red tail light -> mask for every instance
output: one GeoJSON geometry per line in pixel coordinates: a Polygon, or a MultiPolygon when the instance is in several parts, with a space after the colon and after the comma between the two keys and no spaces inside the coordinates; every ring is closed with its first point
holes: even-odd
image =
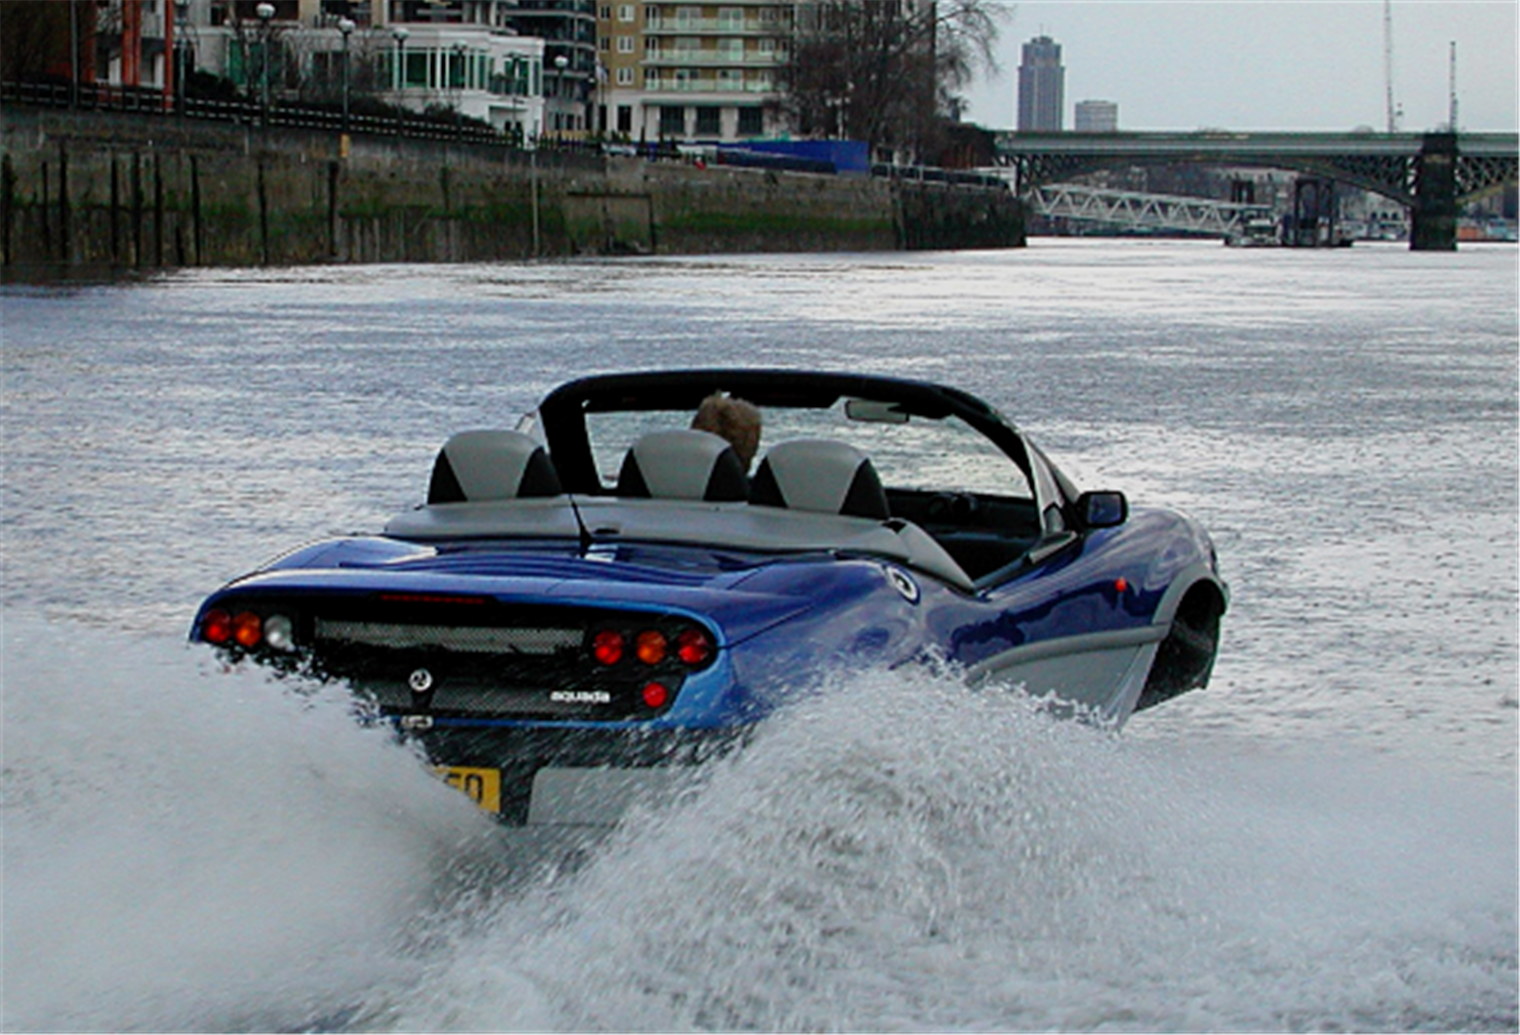
{"type": "Polygon", "coordinates": [[[663,684],[656,682],[649,682],[642,688],[642,701],[649,709],[658,709],[664,707],[669,702],[669,691],[663,684]]]}
{"type": "Polygon", "coordinates": [[[218,608],[206,612],[202,619],[201,626],[201,638],[210,644],[221,645],[226,644],[232,638],[233,630],[233,621],[231,615],[224,610],[218,608]]]}
{"type": "Polygon", "coordinates": [[[703,630],[696,628],[689,628],[682,631],[676,638],[675,654],[683,664],[694,667],[704,664],[711,656],[714,645],[709,635],[703,630]]]}
{"type": "Polygon", "coordinates": [[[593,638],[591,648],[593,656],[596,662],[604,666],[614,665],[622,659],[625,649],[625,640],[622,634],[613,630],[603,630],[596,633],[593,638]]]}

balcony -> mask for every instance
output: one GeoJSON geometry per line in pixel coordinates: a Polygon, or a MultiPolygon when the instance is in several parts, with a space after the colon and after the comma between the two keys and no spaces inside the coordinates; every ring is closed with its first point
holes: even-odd
{"type": "Polygon", "coordinates": [[[644,80],[645,94],[709,94],[731,96],[735,94],[766,94],[776,92],[774,82],[734,80],[724,80],[706,77],[695,78],[662,77],[644,80]]]}
{"type": "Polygon", "coordinates": [[[776,68],[786,62],[786,51],[761,52],[757,51],[725,52],[711,48],[680,48],[646,51],[642,64],[647,67],[652,66],[727,67],[776,68]]]}
{"type": "Polygon", "coordinates": [[[645,21],[644,31],[646,35],[719,35],[742,36],[776,36],[787,31],[785,23],[779,20],[702,18],[676,19],[652,18],[645,21]]]}

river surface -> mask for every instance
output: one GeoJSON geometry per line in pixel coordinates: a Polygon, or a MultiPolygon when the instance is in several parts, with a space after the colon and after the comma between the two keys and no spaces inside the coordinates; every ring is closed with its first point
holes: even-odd
{"type": "Polygon", "coordinates": [[[1517,1008],[1517,251],[1503,246],[1421,255],[1390,245],[1331,251],[1229,250],[1208,242],[1037,242],[1011,252],[619,260],[547,264],[190,271],[131,283],[0,288],[3,347],[3,1027],[9,1030],[730,1030],[1516,1030],[1517,1008]],[[284,549],[323,535],[370,531],[423,496],[434,451],[453,430],[510,424],[552,385],[582,373],[628,368],[758,364],[871,371],[941,380],[979,393],[1025,427],[1080,484],[1190,511],[1212,530],[1233,597],[1212,687],[1136,718],[1118,735],[1046,717],[1012,694],[975,693],[930,672],[856,673],[770,723],[750,749],[715,766],[702,789],[567,857],[499,831],[380,731],[357,727],[338,693],[298,696],[254,671],[225,672],[184,638],[195,604],[216,585],[284,549]]]}

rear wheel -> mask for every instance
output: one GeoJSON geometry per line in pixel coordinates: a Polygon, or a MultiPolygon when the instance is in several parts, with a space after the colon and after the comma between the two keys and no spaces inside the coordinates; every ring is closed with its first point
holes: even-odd
{"type": "Polygon", "coordinates": [[[1217,589],[1207,583],[1191,588],[1179,607],[1166,638],[1162,641],[1135,709],[1139,711],[1164,702],[1187,691],[1207,685],[1217,653],[1223,604],[1217,589]]]}

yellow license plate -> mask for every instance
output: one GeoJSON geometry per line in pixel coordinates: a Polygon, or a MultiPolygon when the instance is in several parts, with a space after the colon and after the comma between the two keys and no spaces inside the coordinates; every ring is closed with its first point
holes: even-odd
{"type": "Polygon", "coordinates": [[[441,766],[435,769],[445,782],[464,793],[483,809],[494,814],[501,811],[501,778],[499,769],[441,766]]]}

